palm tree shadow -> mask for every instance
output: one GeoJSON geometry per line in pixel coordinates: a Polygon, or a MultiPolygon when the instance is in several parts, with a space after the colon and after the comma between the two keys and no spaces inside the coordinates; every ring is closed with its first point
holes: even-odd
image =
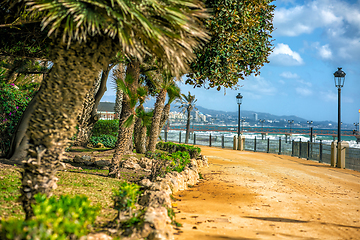
{"type": "Polygon", "coordinates": [[[318,223],[318,224],[331,226],[349,228],[360,229],[360,227],[359,226],[355,226],[339,224],[325,222],[309,221],[300,220],[287,218],[271,217],[260,217],[248,216],[244,216],[244,218],[248,218],[260,220],[267,221],[277,222],[296,223],[318,223]]]}

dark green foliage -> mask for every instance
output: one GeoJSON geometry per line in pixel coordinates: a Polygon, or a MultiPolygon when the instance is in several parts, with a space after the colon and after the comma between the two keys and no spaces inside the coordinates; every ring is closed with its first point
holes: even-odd
{"type": "Polygon", "coordinates": [[[89,140],[92,145],[95,146],[99,143],[101,143],[106,147],[110,148],[114,148],[116,144],[117,138],[117,137],[110,135],[102,135],[98,136],[94,136],[90,137],[90,140],[89,140]]]}
{"type": "Polygon", "coordinates": [[[92,206],[86,196],[79,196],[71,197],[67,195],[62,195],[58,200],[55,196],[48,198],[44,195],[38,194],[35,197],[36,203],[33,207],[34,214],[34,218],[27,221],[21,220],[10,220],[1,222],[2,226],[0,233],[1,239],[33,239],[50,240],[57,239],[57,240],[78,238],[87,234],[89,231],[88,227],[93,224],[99,211],[99,207],[92,206]]]}
{"type": "Polygon", "coordinates": [[[158,176],[163,177],[169,172],[175,171],[179,172],[179,173],[183,171],[186,166],[190,163],[190,157],[188,152],[184,152],[178,151],[170,154],[166,153],[159,153],[161,152],[155,153],[147,152],[145,157],[151,158],[156,160],[153,164],[150,176],[151,181],[152,180],[154,179],[158,176]]]}
{"type": "Polygon", "coordinates": [[[221,87],[232,88],[237,86],[239,79],[243,79],[252,74],[258,75],[260,69],[264,64],[269,62],[268,57],[272,50],[271,34],[274,28],[272,23],[275,6],[271,4],[274,0],[206,0],[205,4],[207,8],[211,9],[211,17],[205,21],[206,29],[210,32],[211,40],[202,48],[196,49],[196,60],[192,62],[191,67],[192,72],[188,76],[186,83],[197,86],[205,85],[211,88],[221,89],[221,87]]]}
{"type": "Polygon", "coordinates": [[[156,146],[156,148],[171,153],[178,152],[176,151],[188,152],[190,156],[190,158],[195,158],[195,159],[200,156],[201,150],[199,147],[197,147],[190,145],[182,144],[178,144],[170,142],[158,142],[156,146]]]}
{"type": "Polygon", "coordinates": [[[119,120],[117,119],[115,120],[101,120],[97,121],[92,130],[92,135],[89,140],[90,143],[95,147],[98,143],[102,143],[105,147],[114,148],[116,144],[118,134],[119,124],[119,120]]]}
{"type": "Polygon", "coordinates": [[[32,94],[25,91],[21,91],[17,86],[9,84],[0,83],[0,137],[1,135],[0,144],[0,150],[4,155],[9,149],[10,145],[12,136],[14,134],[17,125],[20,120],[22,115],[31,99],[32,94]]]}
{"type": "Polygon", "coordinates": [[[98,136],[96,137],[103,135],[111,135],[117,137],[118,133],[119,125],[119,120],[117,119],[115,120],[101,120],[97,121],[92,130],[92,136],[98,136]]]}

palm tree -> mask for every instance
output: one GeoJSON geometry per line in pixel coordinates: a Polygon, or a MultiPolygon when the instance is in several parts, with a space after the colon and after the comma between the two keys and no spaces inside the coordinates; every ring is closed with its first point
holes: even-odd
{"type": "Polygon", "coordinates": [[[151,124],[152,117],[153,115],[153,111],[146,112],[144,109],[143,104],[142,104],[136,108],[136,120],[134,130],[134,142],[135,148],[137,153],[142,153],[143,155],[146,151],[146,144],[147,130],[148,128],[151,124]]]}
{"type": "Polygon", "coordinates": [[[174,85],[170,88],[169,88],[167,92],[168,94],[168,101],[165,106],[163,110],[160,122],[159,131],[159,135],[169,117],[170,110],[171,104],[173,101],[180,97],[180,89],[176,84],[174,81],[174,85]]]}
{"type": "MultiPolygon", "coordinates": [[[[173,0],[149,1],[134,0],[130,1],[90,0],[86,1],[70,0],[66,1],[56,0],[24,0],[30,8],[30,12],[40,12],[42,19],[42,29],[47,32],[51,41],[47,58],[54,63],[51,71],[42,83],[41,91],[37,97],[35,109],[33,113],[26,133],[29,139],[29,145],[27,157],[22,175],[21,200],[28,220],[33,214],[31,205],[34,201],[34,195],[41,192],[51,196],[51,190],[56,188],[56,172],[61,166],[60,160],[64,151],[69,138],[75,134],[76,119],[81,109],[84,97],[94,83],[94,76],[111,63],[111,58],[121,50],[130,62],[127,68],[127,75],[134,80],[131,88],[136,89],[138,85],[140,63],[147,58],[153,58],[159,66],[177,76],[187,71],[187,62],[194,58],[193,49],[198,46],[199,41],[207,39],[207,35],[202,27],[201,18],[206,16],[202,3],[196,0],[177,1],[173,0]]],[[[125,96],[122,114],[123,119],[127,119],[135,110],[125,96]]],[[[124,153],[120,142],[119,150],[115,153],[117,157],[124,153]]],[[[128,130],[119,129],[120,136],[127,136],[128,130]]]]}
{"type": "Polygon", "coordinates": [[[169,75],[164,74],[160,75],[158,72],[157,76],[160,80],[160,89],[156,97],[156,101],[155,103],[150,132],[149,138],[148,151],[155,152],[156,147],[156,143],[159,135],[160,125],[164,107],[167,93],[169,91],[173,91],[174,86],[175,88],[174,78],[169,75]]]}
{"type": "Polygon", "coordinates": [[[181,108],[183,113],[187,112],[187,117],[186,132],[185,143],[187,144],[188,142],[190,130],[190,123],[191,111],[195,108],[196,110],[195,104],[197,100],[195,97],[195,95],[191,95],[189,90],[188,95],[182,94],[181,93],[181,97],[178,102],[180,102],[181,105],[177,107],[181,108]]]}
{"type": "MultiPolygon", "coordinates": [[[[115,119],[119,119],[121,113],[122,107],[123,96],[123,92],[120,88],[116,87],[116,96],[114,110],[115,115],[115,119]]],[[[125,78],[126,68],[126,64],[122,62],[118,64],[116,70],[115,68],[114,75],[115,75],[117,79],[121,79],[124,80],[125,78]]],[[[115,81],[115,85],[117,86],[117,84],[115,81]]]]}

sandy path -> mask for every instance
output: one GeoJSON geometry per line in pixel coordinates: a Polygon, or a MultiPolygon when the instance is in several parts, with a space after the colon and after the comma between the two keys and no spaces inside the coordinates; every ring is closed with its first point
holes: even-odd
{"type": "Polygon", "coordinates": [[[210,167],[201,169],[204,180],[188,190],[179,192],[173,196],[177,199],[174,204],[176,215],[176,220],[184,226],[177,229],[174,236],[176,240],[203,240],[226,239],[230,240],[253,239],[360,239],[360,172],[348,170],[332,168],[326,165],[293,157],[272,154],[234,151],[200,146],[203,154],[208,157],[210,167]]]}

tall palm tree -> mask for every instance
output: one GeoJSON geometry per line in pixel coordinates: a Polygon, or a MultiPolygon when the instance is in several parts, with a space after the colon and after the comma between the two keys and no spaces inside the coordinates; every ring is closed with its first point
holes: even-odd
{"type": "Polygon", "coordinates": [[[187,112],[187,117],[186,132],[185,143],[187,144],[188,142],[190,130],[190,125],[191,111],[195,108],[196,110],[195,104],[197,100],[195,97],[195,95],[191,95],[189,90],[188,95],[182,94],[181,93],[181,97],[178,102],[182,105],[178,106],[180,108],[181,108],[183,113],[187,112]]]}
{"type": "Polygon", "coordinates": [[[174,80],[174,78],[169,75],[165,74],[158,74],[160,73],[156,74],[159,79],[160,87],[160,89],[156,97],[156,101],[154,106],[154,110],[152,120],[150,131],[149,140],[148,151],[154,152],[156,148],[156,144],[159,134],[161,119],[165,103],[166,97],[168,91],[172,91],[175,85],[174,80]]]}
{"type": "Polygon", "coordinates": [[[153,114],[153,110],[148,112],[144,110],[143,104],[142,104],[136,108],[136,120],[134,130],[134,142],[135,148],[137,153],[142,153],[143,155],[146,151],[146,144],[147,130],[151,123],[152,118],[153,114]]]}
{"type": "MultiPolygon", "coordinates": [[[[115,115],[115,119],[119,119],[121,113],[122,107],[123,96],[123,92],[120,88],[116,87],[116,96],[114,110],[115,115]]],[[[121,79],[123,80],[125,79],[126,69],[126,64],[123,62],[122,62],[118,64],[116,70],[115,68],[114,75],[115,75],[117,79],[121,79]]],[[[117,84],[115,80],[115,84],[117,87],[117,84]]]]}
{"type": "Polygon", "coordinates": [[[159,135],[167,120],[168,120],[170,111],[171,103],[175,100],[180,97],[180,89],[176,84],[174,81],[174,85],[170,88],[169,88],[167,92],[168,96],[168,101],[165,106],[163,110],[160,122],[159,131],[159,135]]]}
{"type": "MultiPolygon", "coordinates": [[[[36,100],[36,106],[31,118],[27,132],[29,143],[27,158],[22,175],[21,200],[28,220],[33,214],[31,205],[34,201],[34,195],[41,192],[51,196],[51,190],[56,188],[56,172],[61,166],[60,161],[68,140],[76,131],[76,119],[80,111],[84,97],[93,85],[95,75],[111,63],[111,58],[121,50],[129,62],[126,75],[134,79],[132,88],[136,89],[138,85],[140,63],[146,58],[153,58],[161,67],[174,75],[179,76],[187,70],[187,62],[194,58],[193,49],[198,46],[199,41],[207,39],[207,35],[202,27],[201,18],[206,16],[202,3],[197,0],[160,0],[156,1],[128,0],[117,1],[105,0],[89,0],[85,1],[73,0],[24,0],[30,8],[30,12],[40,12],[42,19],[42,29],[47,32],[51,41],[48,54],[48,59],[53,62],[52,70],[42,83],[41,91],[36,100]]],[[[122,114],[124,119],[134,111],[129,102],[124,101],[122,114]]],[[[118,133],[126,135],[128,130],[120,129],[118,133]]],[[[120,156],[123,152],[120,146],[116,156],[120,156]]]]}

